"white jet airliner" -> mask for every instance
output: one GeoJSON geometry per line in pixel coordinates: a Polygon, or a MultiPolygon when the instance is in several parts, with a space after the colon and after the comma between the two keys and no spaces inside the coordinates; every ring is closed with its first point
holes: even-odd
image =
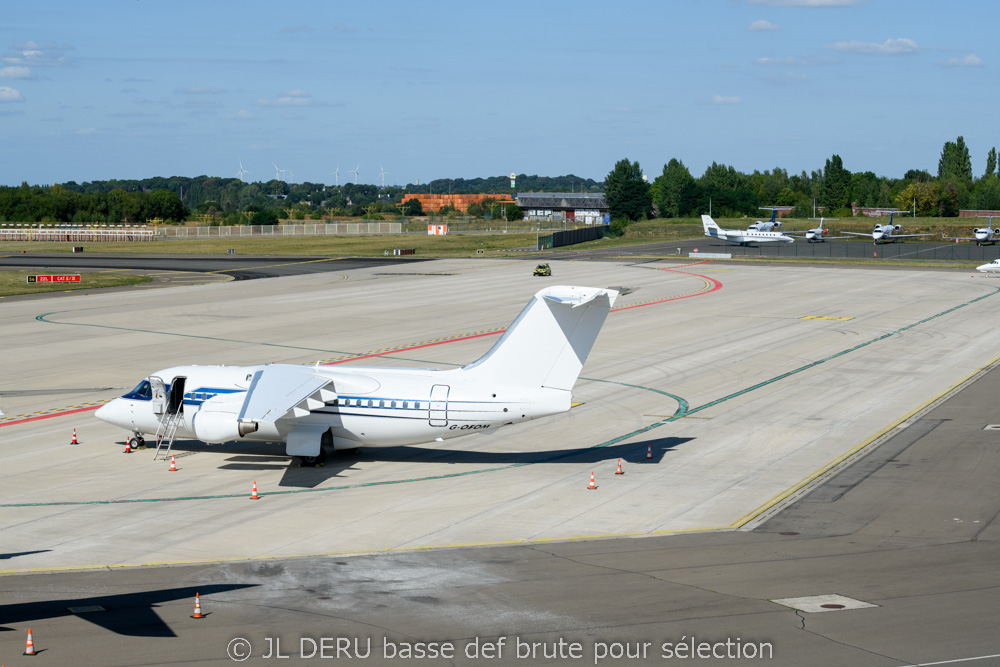
{"type": "Polygon", "coordinates": [[[1000,273],[1000,259],[995,259],[988,263],[978,266],[977,270],[984,273],[988,275],[992,273],[1000,273]]]}
{"type": "MultiPolygon", "coordinates": [[[[802,231],[786,231],[785,234],[792,235],[803,234],[806,241],[810,243],[815,242],[824,242],[828,240],[847,238],[846,236],[840,237],[826,237],[825,234],[829,233],[829,230],[823,227],[824,221],[829,219],[820,218],[820,223],[818,227],[809,229],[802,231]]],[[[828,220],[839,220],[834,218],[828,220]]]]}
{"type": "Polygon", "coordinates": [[[774,242],[794,243],[793,238],[777,232],[750,230],[721,229],[710,215],[702,215],[704,231],[705,236],[721,239],[728,243],[737,243],[741,245],[747,245],[751,243],[774,242]]]}
{"type": "Polygon", "coordinates": [[[990,215],[987,227],[981,228],[973,228],[974,237],[943,237],[947,240],[975,240],[978,246],[985,244],[995,245],[996,241],[1000,238],[1000,228],[992,228],[992,215],[990,215]]]}
{"type": "Polygon", "coordinates": [[[891,212],[889,224],[875,224],[874,228],[872,233],[842,232],[845,234],[856,236],[872,236],[875,246],[880,242],[894,242],[900,238],[905,238],[927,236],[934,235],[930,233],[914,234],[897,234],[901,229],[900,225],[892,223],[893,214],[891,212]]]}
{"type": "Polygon", "coordinates": [[[491,349],[480,359],[462,368],[445,370],[368,367],[271,365],[253,366],[180,366],[159,371],[144,379],[134,390],[109,402],[95,413],[100,420],[131,430],[133,444],[143,445],[143,433],[172,441],[174,434],[211,443],[242,441],[285,442],[287,455],[301,457],[305,464],[321,464],[328,449],[351,450],[364,446],[397,446],[439,441],[472,433],[492,433],[498,428],[570,410],[573,386],[619,291],[612,289],[554,285],[538,292],[491,349]]]}
{"type": "Polygon", "coordinates": [[[782,228],[782,222],[776,220],[776,213],[777,209],[772,209],[772,215],[769,221],[757,221],[748,226],[748,231],[774,231],[782,228]]]}

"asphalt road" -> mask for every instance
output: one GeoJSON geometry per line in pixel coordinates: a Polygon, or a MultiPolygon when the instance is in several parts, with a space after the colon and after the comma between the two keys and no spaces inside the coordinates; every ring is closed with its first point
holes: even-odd
{"type": "MultiPolygon", "coordinates": [[[[982,429],[1000,391],[1000,373],[993,371],[904,429],[886,443],[753,531],[402,553],[348,558],[311,558],[248,563],[2,577],[1,631],[35,625],[35,645],[44,652],[32,664],[92,664],[111,665],[230,664],[226,650],[251,652],[247,664],[266,664],[280,653],[300,661],[328,638],[330,648],[346,640],[352,650],[366,651],[370,640],[372,664],[386,664],[385,652],[418,642],[451,642],[456,648],[453,664],[487,664],[463,653],[506,637],[502,658],[488,664],[559,664],[573,662],[570,643],[577,642],[587,664],[616,642],[634,652],[648,642],[646,660],[597,660],[597,664],[658,664],[665,661],[663,643],[730,641],[727,651],[768,650],[778,665],[899,665],[974,660],[976,665],[1000,665],[1000,637],[997,633],[1000,544],[998,477],[1000,471],[1000,431],[982,429]],[[875,606],[806,614],[770,600],[833,593],[875,606]],[[199,591],[205,619],[191,620],[194,593],[199,591]],[[96,606],[103,610],[72,613],[69,608],[96,606]],[[561,650],[567,657],[546,660],[540,656],[561,650]],[[516,658],[526,653],[533,644],[537,658],[516,658]]],[[[4,664],[20,666],[24,632],[0,632],[4,664]]],[[[170,517],[179,536],[183,535],[183,517],[170,517]]]]}
{"type": "Polygon", "coordinates": [[[180,271],[229,275],[238,280],[243,280],[327,272],[346,271],[379,266],[394,267],[402,263],[423,262],[427,259],[393,257],[375,258],[284,257],[227,255],[221,256],[130,255],[36,253],[1,256],[0,261],[0,270],[21,270],[35,268],[124,269],[151,271],[180,271]]]}
{"type": "MultiPolygon", "coordinates": [[[[403,643],[452,642],[454,659],[420,659],[421,664],[560,664],[575,661],[574,642],[589,665],[666,663],[664,643],[710,642],[710,650],[767,650],[779,665],[907,665],[948,661],[1000,664],[998,543],[1000,430],[991,430],[1000,376],[994,369],[937,407],[903,424],[880,446],[753,530],[605,540],[558,541],[490,547],[414,550],[348,557],[311,557],[0,576],[0,661],[9,667],[27,664],[92,665],[231,664],[227,648],[248,664],[268,664],[279,653],[300,664],[303,653],[320,663],[345,639],[358,659],[371,639],[370,664],[399,664],[403,643]],[[772,600],[836,594],[871,606],[806,613],[772,600]],[[644,651],[644,657],[595,660],[595,652],[644,651]],[[33,627],[37,658],[21,658],[27,627],[33,627]],[[191,619],[194,592],[200,593],[204,620],[191,619]],[[483,658],[484,641],[496,656],[505,637],[501,658],[483,658]],[[478,646],[479,657],[465,656],[478,646]]],[[[250,523],[275,512],[277,496],[239,512],[201,503],[182,509],[121,505],[107,529],[109,541],[141,524],[194,559],[209,559],[189,513],[210,510],[240,529],[239,540],[262,540],[250,523]]],[[[775,393],[774,431],[754,432],[749,419],[738,429],[741,447],[759,457],[770,443],[790,437],[780,425],[803,433],[825,417],[808,406],[789,412],[790,397],[775,393]]],[[[850,378],[927,376],[929,362],[910,364],[904,353],[901,364],[845,361],[834,374],[817,376],[813,388],[833,391],[850,378]]],[[[735,299],[724,308],[707,299],[682,302],[711,310],[686,311],[690,327],[719,322],[748,299],[765,297],[743,273],[725,279],[735,299]]],[[[284,511],[271,530],[291,538],[306,525],[340,542],[365,525],[332,526],[308,503],[284,511]]],[[[399,485],[385,513],[387,533],[401,533],[416,522],[415,513],[445,492],[418,485],[406,504],[399,485]]],[[[523,489],[502,511],[476,505],[494,489],[486,482],[463,499],[480,514],[511,521],[546,488],[523,489]]],[[[899,333],[899,342],[884,355],[896,363],[906,344],[949,347],[966,343],[939,330],[918,328],[899,333]]],[[[351,330],[371,322],[370,349],[384,344],[373,334],[388,329],[382,307],[361,300],[351,330]]],[[[740,369],[737,360],[716,367],[700,356],[689,371],[715,386],[740,369]]],[[[56,550],[80,549],[56,528],[59,515],[41,516],[33,526],[56,550]]],[[[366,508],[334,494],[321,498],[324,507],[349,521],[367,521],[366,508]]],[[[665,325],[661,311],[637,311],[652,319],[609,324],[629,351],[627,333],[665,325]]],[[[656,512],[655,503],[633,502],[643,487],[619,498],[620,518],[656,512]]],[[[231,286],[278,306],[297,290],[269,293],[269,283],[231,286]]],[[[42,485],[57,474],[61,461],[53,456],[50,467],[34,468],[12,484],[42,485]]],[[[0,547],[0,562],[13,569],[39,552],[0,547]]],[[[609,266],[567,262],[557,277],[607,271],[609,266]]],[[[11,532],[28,522],[21,509],[4,509],[11,532]]],[[[704,422],[706,431],[740,408],[732,404],[704,422]]],[[[109,484],[109,471],[102,471],[72,485],[109,484]]],[[[128,364],[128,347],[115,342],[114,365],[128,364]]],[[[678,450],[667,468],[691,477],[678,450]]],[[[572,430],[566,422],[563,433],[535,438],[557,446],[572,430]]],[[[633,409],[612,395],[618,408],[601,414],[606,420],[633,409]]],[[[996,354],[990,337],[978,353],[984,365],[996,354]]],[[[650,447],[663,452],[672,438],[653,436],[650,447]]],[[[450,286],[453,291],[473,282],[470,269],[450,286]]],[[[567,521],[585,508],[561,501],[567,521]]],[[[895,397],[883,389],[884,398],[869,407],[876,414],[895,397]]],[[[636,465],[618,482],[632,483],[643,475],[636,465]]],[[[939,321],[952,334],[961,333],[963,321],[939,321]]],[[[615,356],[605,362],[622,373],[629,362],[615,356]]],[[[372,279],[353,295],[374,293],[380,281],[372,279]]],[[[735,488],[749,482],[730,483],[723,464],[713,474],[735,488]]],[[[28,449],[12,453],[10,465],[23,465],[28,449]]],[[[784,281],[797,284],[805,280],[785,266],[784,281]]],[[[40,336],[21,352],[27,357],[44,342],[40,336]]],[[[679,365],[685,355],[673,351],[664,363],[679,365]]],[[[830,336],[856,336],[837,324],[830,336]]],[[[973,306],[955,315],[969,325],[973,306]]],[[[664,476],[642,486],[666,488],[664,476]]],[[[601,373],[599,354],[586,372],[601,373]]],[[[878,331],[900,325],[878,320],[878,331]]],[[[802,394],[809,385],[801,379],[794,385],[802,394]]],[[[114,488],[108,495],[125,496],[129,490],[114,488]]],[[[892,321],[903,316],[896,301],[892,321]]],[[[490,273],[482,284],[500,282],[490,273]]],[[[460,330],[447,321],[440,330],[460,330]]],[[[461,293],[457,303],[474,303],[461,293]]]]}
{"type": "Polygon", "coordinates": [[[928,243],[900,241],[875,245],[869,241],[828,241],[812,243],[802,240],[791,243],[765,243],[758,246],[742,246],[725,243],[716,239],[703,239],[651,243],[638,246],[613,247],[605,249],[598,248],[575,251],[571,245],[543,253],[546,258],[564,258],[568,255],[589,259],[626,257],[633,255],[664,257],[679,256],[687,258],[690,253],[728,253],[734,258],[749,257],[816,259],[872,259],[873,263],[880,259],[917,260],[960,260],[986,263],[1000,256],[1000,246],[977,246],[973,243],[958,243],[946,242],[928,243]]]}

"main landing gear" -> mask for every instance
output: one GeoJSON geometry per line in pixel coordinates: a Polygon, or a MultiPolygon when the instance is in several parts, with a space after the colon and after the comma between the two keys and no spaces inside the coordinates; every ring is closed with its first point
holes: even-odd
{"type": "Polygon", "coordinates": [[[324,466],[326,461],[327,456],[326,449],[321,447],[319,455],[315,456],[304,456],[300,457],[300,467],[314,467],[319,468],[324,466]]]}

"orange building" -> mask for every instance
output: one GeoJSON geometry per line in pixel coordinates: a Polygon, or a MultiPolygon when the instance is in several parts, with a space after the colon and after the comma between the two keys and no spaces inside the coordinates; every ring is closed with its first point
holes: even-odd
{"type": "Polygon", "coordinates": [[[490,198],[501,203],[514,203],[512,196],[508,194],[440,194],[405,194],[402,200],[403,205],[408,201],[413,200],[420,201],[423,213],[429,213],[433,211],[439,211],[446,206],[451,205],[460,212],[465,212],[470,204],[479,204],[485,199],[490,198]]]}

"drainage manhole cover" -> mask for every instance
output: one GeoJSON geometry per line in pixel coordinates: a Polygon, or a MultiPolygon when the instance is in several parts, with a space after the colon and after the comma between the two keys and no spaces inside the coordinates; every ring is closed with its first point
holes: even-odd
{"type": "Polygon", "coordinates": [[[828,594],[794,598],[774,599],[772,602],[808,613],[826,612],[840,610],[862,609],[876,607],[876,605],[837,594],[828,594]]]}
{"type": "Polygon", "coordinates": [[[788,536],[800,535],[799,534],[799,532],[793,531],[783,531],[785,532],[780,532],[779,535],[788,536]]]}

